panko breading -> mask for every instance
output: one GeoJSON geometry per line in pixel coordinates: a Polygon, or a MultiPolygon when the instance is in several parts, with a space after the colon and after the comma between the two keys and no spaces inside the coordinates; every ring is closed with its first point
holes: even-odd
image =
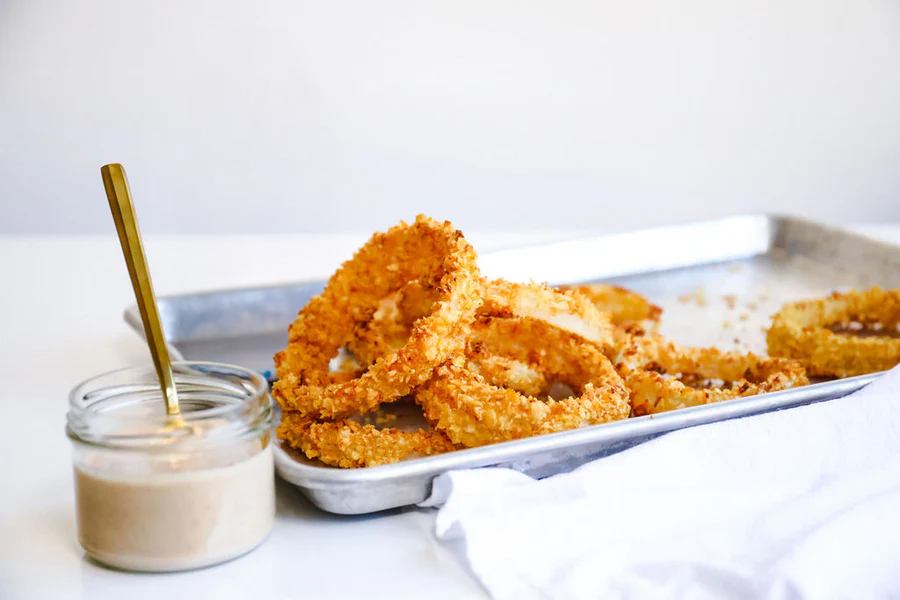
{"type": "Polygon", "coordinates": [[[558,290],[574,291],[585,296],[602,312],[609,313],[614,324],[628,328],[637,326],[646,331],[656,332],[662,312],[662,308],[649,302],[646,298],[636,292],[618,286],[606,284],[584,284],[572,286],[556,286],[558,290]]]}
{"type": "Polygon", "coordinates": [[[484,282],[482,287],[483,305],[478,311],[478,315],[527,317],[542,321],[562,330],[579,336],[599,346],[606,352],[613,352],[628,334],[613,324],[609,313],[599,311],[588,298],[582,294],[570,291],[560,291],[541,284],[520,284],[498,279],[484,282]]]}
{"type": "MultiPolygon", "coordinates": [[[[582,294],[571,291],[560,291],[541,284],[519,284],[501,280],[483,280],[479,291],[484,303],[478,310],[479,315],[519,316],[539,319],[610,349],[618,347],[626,333],[614,325],[609,314],[598,309],[592,301],[582,294]]],[[[402,345],[410,334],[414,320],[429,312],[435,296],[416,282],[411,282],[385,302],[385,307],[378,316],[359,329],[348,347],[361,364],[369,364],[382,355],[402,345]]]]}
{"type": "Polygon", "coordinates": [[[284,414],[276,435],[293,447],[299,449],[310,459],[317,459],[328,465],[344,468],[371,467],[395,462],[412,457],[433,455],[458,449],[443,432],[419,430],[411,432],[393,428],[379,429],[372,425],[364,425],[348,419],[320,422],[295,412],[289,412],[284,414]]]}
{"type": "Polygon", "coordinates": [[[680,347],[657,335],[644,337],[634,337],[617,359],[617,367],[630,391],[633,414],[639,416],[712,403],[730,399],[801,386],[809,383],[802,365],[797,361],[781,358],[766,358],[738,352],[729,352],[711,348],[680,347]]]}
{"type": "Polygon", "coordinates": [[[900,322],[900,290],[885,290],[875,287],[869,290],[835,293],[826,298],[796,302],[784,306],[773,318],[772,324],[767,333],[768,350],[771,355],[793,358],[803,363],[810,375],[848,377],[887,370],[900,363],[900,339],[888,336],[866,336],[832,331],[830,327],[843,326],[855,323],[876,329],[896,331],[900,322]]]}
{"type": "Polygon", "coordinates": [[[530,396],[536,396],[545,395],[551,387],[552,381],[536,365],[507,356],[489,353],[482,347],[468,349],[466,367],[470,371],[480,376],[493,385],[506,387],[530,396]]]}
{"type": "Polygon", "coordinates": [[[476,446],[576,428],[626,418],[630,411],[627,391],[612,365],[597,345],[536,319],[487,317],[475,324],[469,344],[481,352],[506,356],[531,364],[546,377],[569,385],[579,395],[559,400],[545,400],[492,384],[475,371],[467,368],[465,354],[452,359],[437,369],[431,379],[417,391],[417,399],[422,405],[427,419],[438,429],[446,432],[452,441],[467,446],[476,446]]]}

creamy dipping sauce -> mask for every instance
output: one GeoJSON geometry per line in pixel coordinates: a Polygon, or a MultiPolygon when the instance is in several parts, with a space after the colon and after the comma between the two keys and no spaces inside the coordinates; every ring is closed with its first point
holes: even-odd
{"type": "Polygon", "coordinates": [[[75,484],[79,541],[87,552],[99,561],[118,568],[142,571],[174,571],[200,567],[228,560],[250,551],[266,538],[273,525],[275,508],[272,446],[268,446],[249,458],[229,466],[195,470],[117,476],[99,467],[96,471],[82,465],[75,468],[75,484]]]}

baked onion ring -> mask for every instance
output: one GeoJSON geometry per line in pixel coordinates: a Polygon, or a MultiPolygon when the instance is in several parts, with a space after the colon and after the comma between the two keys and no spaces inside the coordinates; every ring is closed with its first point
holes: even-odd
{"type": "Polygon", "coordinates": [[[658,413],[686,407],[702,405],[805,385],[809,383],[804,369],[798,361],[782,358],[765,358],[750,354],[723,351],[713,348],[680,347],[657,335],[643,337],[634,337],[618,358],[617,367],[631,393],[632,412],[636,416],[658,413]]]}
{"type": "Polygon", "coordinates": [[[865,336],[833,332],[829,327],[844,326],[854,323],[874,329],[897,331],[900,320],[900,290],[885,290],[875,287],[869,290],[835,293],[826,298],[797,302],[785,305],[773,318],[773,322],[767,333],[768,350],[771,355],[797,359],[803,363],[810,375],[848,377],[887,370],[900,363],[900,339],[886,336],[865,336]]]}
{"type": "Polygon", "coordinates": [[[550,325],[581,337],[600,346],[606,352],[612,352],[619,348],[625,338],[624,332],[613,324],[609,314],[598,310],[590,300],[582,294],[570,291],[559,291],[542,284],[519,284],[499,279],[484,282],[482,289],[484,303],[477,313],[484,315],[503,317],[526,317],[545,322],[550,325]]]}
{"type": "Polygon", "coordinates": [[[662,312],[660,307],[649,302],[646,298],[634,291],[614,285],[604,284],[585,284],[569,286],[557,286],[556,290],[575,292],[586,296],[595,306],[599,310],[610,314],[611,319],[614,324],[630,329],[638,328],[644,331],[653,332],[657,330],[662,312]]]}
{"type": "Polygon", "coordinates": [[[277,430],[278,437],[292,447],[302,451],[309,459],[317,459],[325,464],[343,468],[354,468],[376,466],[400,461],[409,458],[438,454],[458,449],[445,434],[437,431],[406,431],[395,428],[379,429],[372,425],[364,425],[349,419],[322,422],[303,416],[297,412],[282,413],[282,421],[277,430]]]}
{"type": "Polygon", "coordinates": [[[323,292],[311,300],[290,327],[288,347],[274,357],[279,381],[274,384],[274,396],[284,410],[315,417],[340,418],[355,413],[369,413],[380,404],[405,396],[429,378],[434,368],[463,347],[467,330],[481,304],[480,285],[475,252],[462,235],[447,222],[441,223],[420,215],[412,226],[402,223],[381,234],[377,234],[332,276],[323,292]],[[416,320],[403,347],[380,357],[357,378],[342,382],[329,372],[329,362],[353,337],[358,324],[369,322],[384,300],[414,279],[438,293],[431,314],[416,320]]]}
{"type": "MultiPolygon", "coordinates": [[[[597,309],[592,301],[580,293],[556,290],[540,284],[522,284],[499,280],[486,280],[481,282],[480,293],[485,303],[478,310],[478,315],[529,317],[543,321],[596,343],[612,353],[628,336],[611,322],[610,315],[597,309]]],[[[418,318],[429,313],[435,300],[435,294],[414,280],[382,301],[379,312],[369,321],[358,326],[354,337],[348,344],[348,348],[360,364],[366,365],[402,346],[411,333],[413,325],[418,318]]]]}
{"type": "Polygon", "coordinates": [[[467,351],[506,356],[535,366],[549,379],[559,380],[579,392],[580,396],[557,400],[544,400],[493,384],[467,365],[467,354],[459,354],[435,370],[431,379],[416,392],[416,399],[422,405],[426,417],[436,429],[446,432],[451,441],[466,446],[476,446],[576,428],[626,418],[629,414],[628,392],[611,363],[596,345],[578,336],[533,318],[484,317],[473,326],[467,351]]]}

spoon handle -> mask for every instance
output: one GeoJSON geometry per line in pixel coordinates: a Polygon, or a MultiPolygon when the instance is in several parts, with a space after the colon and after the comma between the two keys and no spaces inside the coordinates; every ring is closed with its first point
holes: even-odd
{"type": "Polygon", "coordinates": [[[167,413],[173,416],[179,414],[179,406],[172,368],[145,254],[127,179],[124,169],[121,164],[110,164],[102,167],[101,172],[106,193],[138,305],[146,337],[165,401],[167,413]]]}

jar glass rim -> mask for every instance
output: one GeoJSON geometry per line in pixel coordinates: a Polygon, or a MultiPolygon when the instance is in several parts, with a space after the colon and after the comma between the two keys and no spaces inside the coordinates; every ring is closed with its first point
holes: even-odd
{"type": "Polygon", "coordinates": [[[176,387],[182,407],[180,418],[181,427],[171,428],[153,367],[129,367],[96,375],[75,386],[69,394],[69,411],[67,417],[67,433],[73,440],[94,445],[136,448],[199,440],[189,433],[203,431],[204,441],[238,436],[271,424],[273,413],[267,380],[256,371],[229,364],[197,361],[173,362],[176,387]]]}

